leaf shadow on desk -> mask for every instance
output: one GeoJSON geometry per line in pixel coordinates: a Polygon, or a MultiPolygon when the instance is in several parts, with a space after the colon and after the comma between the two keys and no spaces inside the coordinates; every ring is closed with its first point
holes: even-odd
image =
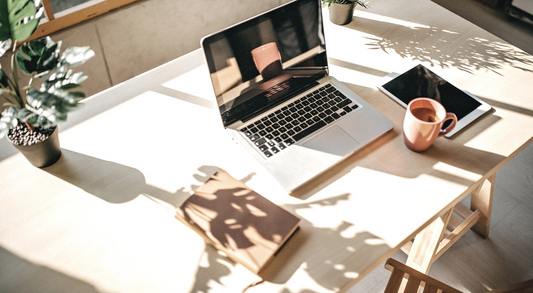
{"type": "MultiPolygon", "coordinates": [[[[337,228],[329,228],[317,227],[301,216],[300,227],[275,256],[271,262],[259,273],[260,277],[267,282],[283,286],[299,269],[303,268],[304,272],[298,272],[309,275],[319,286],[334,291],[339,290],[338,283],[347,284],[351,282],[358,276],[365,272],[357,272],[351,269],[365,260],[354,257],[354,252],[361,253],[360,249],[370,249],[369,243],[375,243],[371,246],[372,252],[387,253],[391,250],[380,238],[367,232],[355,232],[356,225],[343,221],[338,223],[337,228]],[[336,279],[325,277],[327,272],[335,271],[336,279]],[[328,249],[331,243],[335,243],[335,247],[342,247],[342,251],[328,249]]],[[[220,282],[224,278],[229,276],[235,264],[219,254],[212,246],[206,246],[205,255],[207,265],[199,266],[196,275],[195,286],[188,292],[207,292],[211,291],[210,281],[220,282]]],[[[350,194],[343,194],[324,199],[297,204],[287,204],[281,206],[296,215],[307,209],[324,208],[338,205],[349,199],[350,194]]],[[[310,289],[305,289],[297,292],[316,293],[320,292],[310,289]]],[[[288,286],[280,292],[292,292],[288,286]]],[[[372,264],[362,264],[363,267],[372,264]]],[[[249,280],[250,284],[255,280],[249,280]]],[[[263,285],[259,284],[259,288],[263,285]]]]}
{"type": "MultiPolygon", "coordinates": [[[[202,257],[205,261],[197,267],[193,286],[189,292],[193,293],[200,292],[209,292],[214,288],[211,288],[211,281],[215,281],[217,283],[223,283],[222,279],[231,275],[233,269],[235,269],[236,264],[227,257],[221,254],[212,246],[206,243],[205,250],[202,257]]],[[[199,173],[192,175],[198,182],[202,183],[207,181],[218,167],[212,166],[200,166],[198,169],[199,173]]],[[[248,182],[255,174],[253,173],[238,180],[244,183],[248,182]]],[[[256,282],[259,278],[254,278],[247,280],[240,280],[241,284],[243,282],[243,286],[247,286],[246,282],[251,283],[256,282]]],[[[196,190],[201,186],[199,185],[192,185],[190,190],[196,190]]],[[[217,205],[221,203],[213,202],[212,204],[217,205]]],[[[224,231],[216,231],[220,233],[224,231]]]]}
{"type": "Polygon", "coordinates": [[[99,292],[95,287],[83,281],[50,268],[46,266],[39,265],[29,261],[0,246],[0,262],[2,267],[0,271],[4,271],[0,276],[0,292],[29,292],[52,293],[68,293],[72,292],[87,293],[95,293],[99,292]]]}
{"type": "MultiPolygon", "coordinates": [[[[359,272],[352,269],[356,266],[367,267],[372,263],[361,263],[367,260],[358,258],[364,250],[370,249],[374,253],[380,253],[387,254],[391,248],[379,237],[368,232],[359,231],[357,225],[341,220],[336,228],[317,227],[302,217],[301,228],[280,251],[273,260],[260,275],[267,281],[278,284],[284,284],[294,273],[297,269],[303,267],[308,275],[319,285],[333,291],[339,290],[338,284],[347,284],[365,272],[359,272]],[[336,279],[325,276],[331,271],[335,271],[336,279]],[[335,243],[335,247],[343,249],[339,250],[329,249],[331,243],[335,243]],[[314,233],[308,233],[312,229],[314,233]]],[[[352,194],[341,194],[324,199],[297,204],[290,204],[282,206],[296,215],[309,209],[324,208],[341,205],[350,198],[352,194]]],[[[290,292],[287,288],[286,292],[290,292]]]]}
{"type": "Polygon", "coordinates": [[[420,25],[411,27],[364,18],[357,17],[349,24],[345,26],[377,37],[366,37],[369,41],[368,46],[372,49],[382,50],[387,53],[395,52],[403,58],[408,58],[422,62],[427,62],[433,66],[448,67],[455,67],[463,71],[471,73],[475,70],[484,69],[497,73],[505,64],[528,72],[533,72],[533,56],[506,43],[491,41],[479,36],[469,37],[465,42],[463,38],[456,38],[463,33],[436,27],[431,27],[420,25]],[[453,53],[442,53],[443,48],[453,48],[453,53]],[[448,37],[443,39],[443,35],[448,37]]]}
{"type": "MultiPolygon", "coordinates": [[[[361,272],[354,272],[350,270],[358,260],[352,258],[353,252],[363,248],[354,247],[354,243],[376,242],[374,249],[381,250],[385,253],[391,249],[378,238],[365,232],[356,233],[352,231],[356,225],[341,221],[336,228],[325,228],[316,226],[302,217],[300,227],[264,270],[260,273],[260,277],[271,283],[283,284],[303,266],[307,273],[322,287],[335,290],[340,279],[332,280],[324,277],[321,272],[334,270],[345,272],[341,274],[342,283],[348,283],[361,272]],[[344,251],[322,251],[330,245],[328,243],[342,244],[344,251]]],[[[190,174],[199,184],[184,187],[172,194],[146,183],[144,175],[138,169],[63,149],[63,156],[56,164],[43,170],[64,180],[107,202],[115,204],[128,202],[143,194],[148,195],[171,204],[176,207],[213,174],[214,166],[201,166],[197,168],[198,174],[190,174]]],[[[206,245],[203,255],[198,261],[194,274],[195,278],[191,292],[207,292],[214,289],[213,284],[224,284],[226,278],[231,277],[237,265],[226,257],[221,255],[211,245],[206,245]]],[[[281,206],[296,215],[304,210],[338,205],[349,198],[349,193],[324,199],[302,203],[281,206]]],[[[229,281],[245,286],[258,280],[258,277],[250,273],[246,279],[229,281]]],[[[255,174],[250,174],[239,180],[245,183],[255,174]]],[[[290,292],[289,287],[284,292],[290,292]]]]}

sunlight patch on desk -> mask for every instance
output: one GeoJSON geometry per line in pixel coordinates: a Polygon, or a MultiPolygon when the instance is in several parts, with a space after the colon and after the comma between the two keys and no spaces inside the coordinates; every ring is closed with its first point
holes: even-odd
{"type": "MultiPolygon", "coordinates": [[[[341,218],[329,216],[336,212],[339,207],[344,207],[346,202],[347,202],[351,196],[350,194],[340,194],[342,195],[323,197],[325,198],[319,198],[304,205],[299,205],[296,209],[296,214],[300,217],[307,219],[313,219],[313,226],[317,228],[344,227],[344,229],[348,231],[343,237],[353,237],[357,232],[352,229],[346,229],[346,222],[341,218]]],[[[319,197],[321,195],[315,195],[315,197],[319,197]]],[[[332,194],[329,191],[328,194],[332,194]]]]}
{"type": "Polygon", "coordinates": [[[109,161],[109,164],[121,165],[133,170],[141,170],[151,196],[163,195],[167,197],[175,196],[184,192],[188,192],[191,184],[198,184],[191,175],[195,173],[200,164],[211,165],[218,165],[229,158],[220,155],[224,153],[237,156],[237,150],[225,133],[217,116],[212,114],[212,110],[204,107],[152,91],[147,91],[124,102],[118,107],[114,107],[95,116],[61,133],[61,144],[63,148],[70,149],[100,161],[109,161]],[[145,119],[144,113],[157,113],[158,120],[145,119]],[[183,185],[183,182],[177,182],[174,178],[191,178],[190,184],[183,185]],[[200,159],[188,155],[197,151],[202,151],[205,155],[200,159]],[[139,132],[143,125],[151,125],[147,131],[139,132]],[[208,138],[197,135],[204,132],[212,133],[208,138]],[[191,139],[196,139],[200,146],[189,143],[191,139]],[[220,131],[215,132],[211,129],[220,124],[220,131]],[[184,110],[180,115],[176,115],[176,108],[184,110]],[[217,147],[213,146],[213,141],[217,141],[217,147]],[[175,134],[178,128],[180,132],[179,136],[175,134]],[[122,117],[122,121],[117,121],[117,117],[122,117]],[[180,190],[183,186],[186,190],[180,190]]]}
{"type": "Polygon", "coordinates": [[[374,75],[361,72],[343,67],[330,64],[329,69],[330,67],[330,74],[342,82],[357,85],[371,88],[375,88],[376,85],[380,83],[382,77],[374,75]]]}
{"type": "Polygon", "coordinates": [[[346,278],[350,279],[354,279],[360,276],[359,275],[359,274],[355,272],[353,272],[347,271],[349,272],[345,272],[344,275],[346,278]]]}
{"type": "MultiPolygon", "coordinates": [[[[307,219],[313,219],[314,223],[313,226],[316,228],[326,228],[331,227],[340,226],[344,223],[338,218],[329,216],[335,211],[338,206],[324,207],[320,207],[321,211],[313,210],[313,205],[309,205],[310,208],[305,210],[298,210],[297,212],[298,216],[307,219]],[[319,212],[322,216],[316,216],[319,212]]],[[[351,230],[353,231],[346,231],[340,236],[347,237],[353,237],[354,233],[356,234],[358,232],[351,230]]],[[[315,207],[318,208],[318,206],[315,207]]]]}
{"type": "Polygon", "coordinates": [[[460,33],[452,31],[444,29],[442,29],[442,33],[443,32],[451,34],[457,34],[457,35],[460,33]]]}
{"type": "Polygon", "coordinates": [[[442,162],[439,162],[433,166],[433,169],[440,172],[444,173],[449,174],[454,177],[458,177],[464,179],[465,179],[469,182],[475,182],[479,180],[481,176],[480,175],[461,168],[450,165],[442,162]]]}
{"type": "MultiPolygon", "coordinates": [[[[431,214],[431,207],[435,206],[434,199],[432,195],[433,191],[426,186],[418,186],[410,190],[398,190],[397,186],[404,186],[406,181],[416,180],[358,166],[338,181],[343,183],[357,186],[356,191],[351,196],[350,201],[336,207],[335,214],[343,220],[354,224],[360,231],[372,231],[372,236],[365,240],[370,242],[373,246],[384,245],[392,247],[399,245],[406,233],[408,234],[418,227],[418,219],[422,213],[427,213],[429,218],[431,214]],[[409,193],[413,205],[418,205],[426,208],[420,211],[418,215],[404,213],[396,208],[404,203],[404,193],[409,193]],[[400,216],[402,221],[394,221],[384,220],[384,216],[389,220],[400,216]],[[365,181],[360,180],[364,175],[365,181]],[[368,211],[376,211],[371,213],[368,211]]],[[[430,178],[428,185],[438,186],[440,179],[430,178]]],[[[424,173],[418,176],[429,176],[424,173]]],[[[324,190],[329,192],[330,187],[324,190]]]]}
{"type": "Polygon", "coordinates": [[[365,242],[366,243],[370,245],[387,245],[387,244],[383,239],[375,238],[373,239],[366,239],[365,242]]]}
{"type": "MultiPolygon", "coordinates": [[[[60,192],[55,192],[38,202],[36,196],[31,200],[25,199],[24,209],[17,212],[19,220],[17,229],[2,230],[8,241],[1,244],[6,248],[15,247],[18,258],[30,263],[40,277],[48,270],[55,272],[53,275],[65,277],[63,281],[73,278],[80,281],[71,284],[70,292],[79,291],[79,285],[88,284],[99,292],[161,292],[166,288],[170,288],[171,283],[180,282],[179,278],[191,278],[194,271],[185,268],[194,268],[198,259],[194,257],[203,250],[203,242],[200,238],[183,242],[183,237],[195,232],[173,221],[167,221],[167,215],[161,212],[161,208],[140,198],[122,205],[110,205],[83,192],[73,192],[74,188],[60,192]],[[121,277],[124,272],[114,267],[118,263],[135,268],[136,280],[127,280],[121,277]],[[177,247],[190,252],[189,257],[180,256],[177,247]],[[51,227],[62,227],[59,231],[51,232],[51,227]],[[177,258],[184,266],[175,266],[177,258]],[[32,207],[38,208],[39,212],[31,212],[32,207]],[[57,242],[53,244],[47,243],[50,238],[57,242]],[[43,207],[47,210],[45,214],[43,207]]],[[[44,282],[44,288],[55,288],[49,284],[44,282]]]]}
{"type": "Polygon", "coordinates": [[[359,10],[355,10],[354,17],[358,17],[377,21],[382,22],[398,25],[410,28],[430,28],[430,26],[425,25],[394,18],[381,15],[372,13],[365,11],[359,10]]]}
{"type": "MultiPolygon", "coordinates": [[[[497,104],[495,105],[496,111],[493,115],[499,118],[496,122],[485,128],[483,132],[473,137],[465,143],[465,146],[477,149],[484,150],[486,149],[488,144],[492,149],[492,154],[496,155],[509,156],[513,154],[508,152],[509,146],[505,144],[497,144],[496,141],[504,141],[510,143],[514,142],[515,137],[520,137],[524,135],[531,135],[531,127],[516,127],[509,132],[509,119],[511,119],[515,125],[533,125],[533,116],[531,116],[532,111],[531,110],[510,105],[506,106],[509,109],[501,108],[506,105],[497,104]],[[485,133],[498,133],[498,137],[485,135],[485,133]]],[[[480,123],[483,121],[479,121],[475,123],[480,123]]],[[[526,96],[523,97],[527,100],[526,96]]]]}
{"type": "Polygon", "coordinates": [[[204,64],[183,74],[161,85],[174,90],[182,92],[201,98],[211,101],[215,100],[214,99],[213,94],[213,90],[211,84],[208,74],[208,70],[204,64]]]}
{"type": "MultiPolygon", "coordinates": [[[[301,267],[302,270],[297,271],[291,278],[291,283],[284,286],[284,292],[326,292],[329,290],[323,286],[317,281],[315,277],[309,274],[309,263],[303,263],[301,267]],[[296,288],[291,287],[292,284],[299,286],[296,288]]],[[[272,292],[279,291],[279,288],[272,287],[270,291],[268,290],[267,286],[264,286],[266,290],[264,292],[272,292]]]]}
{"type": "Polygon", "coordinates": [[[345,238],[352,238],[356,236],[357,234],[361,232],[361,229],[355,225],[349,225],[351,226],[343,225],[345,226],[340,232],[340,236],[344,237],[345,238]]]}

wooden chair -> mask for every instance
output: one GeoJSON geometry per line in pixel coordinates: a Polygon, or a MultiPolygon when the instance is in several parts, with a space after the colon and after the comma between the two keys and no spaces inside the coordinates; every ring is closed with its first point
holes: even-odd
{"type": "Polygon", "coordinates": [[[385,267],[392,272],[387,285],[385,289],[385,293],[417,293],[422,286],[424,288],[422,293],[434,293],[438,292],[449,293],[463,293],[433,278],[410,267],[391,258],[386,261],[385,267]],[[407,279],[406,283],[403,279],[407,279]]]}
{"type": "MultiPolygon", "coordinates": [[[[385,267],[392,272],[386,287],[385,289],[385,293],[415,293],[419,292],[428,293],[462,293],[462,292],[433,278],[410,267],[391,258],[386,261],[385,267]]],[[[492,290],[484,293],[529,293],[533,292],[533,279],[502,288],[492,290]]]]}

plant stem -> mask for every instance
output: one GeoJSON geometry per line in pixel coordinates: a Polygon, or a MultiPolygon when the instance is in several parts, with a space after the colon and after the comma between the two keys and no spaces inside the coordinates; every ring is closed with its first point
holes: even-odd
{"type": "Polygon", "coordinates": [[[15,93],[14,97],[15,96],[19,104],[20,108],[23,108],[26,103],[26,102],[23,96],[21,95],[19,86],[17,69],[15,60],[17,51],[17,43],[16,39],[13,43],[13,48],[12,52],[13,52],[11,60],[11,65],[13,80],[11,80],[11,84],[15,93]]]}
{"type": "Polygon", "coordinates": [[[36,128],[32,126],[34,125],[32,125],[26,121],[25,122],[25,123],[28,129],[32,131],[36,128]]]}
{"type": "Polygon", "coordinates": [[[8,102],[14,106],[20,106],[16,104],[20,104],[18,100],[15,95],[16,93],[8,89],[3,87],[3,93],[5,93],[8,95],[2,95],[6,100],[8,102]],[[14,102],[13,100],[14,98],[14,102]]]}

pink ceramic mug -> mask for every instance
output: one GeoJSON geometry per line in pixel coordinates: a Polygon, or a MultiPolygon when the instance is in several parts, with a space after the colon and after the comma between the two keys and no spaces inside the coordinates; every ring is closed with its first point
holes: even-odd
{"type": "Polygon", "coordinates": [[[445,108],[438,102],[429,98],[418,98],[411,101],[408,105],[404,120],[403,127],[404,141],[407,147],[414,151],[420,152],[429,148],[437,138],[444,136],[453,130],[457,123],[457,118],[455,114],[446,112],[445,108]],[[442,130],[442,125],[448,120],[452,120],[451,124],[446,129],[442,130]]]}
{"type": "Polygon", "coordinates": [[[251,51],[254,62],[259,72],[263,77],[264,80],[268,80],[281,74],[282,70],[281,57],[276,42],[272,42],[263,45],[256,48],[251,51]]]}

